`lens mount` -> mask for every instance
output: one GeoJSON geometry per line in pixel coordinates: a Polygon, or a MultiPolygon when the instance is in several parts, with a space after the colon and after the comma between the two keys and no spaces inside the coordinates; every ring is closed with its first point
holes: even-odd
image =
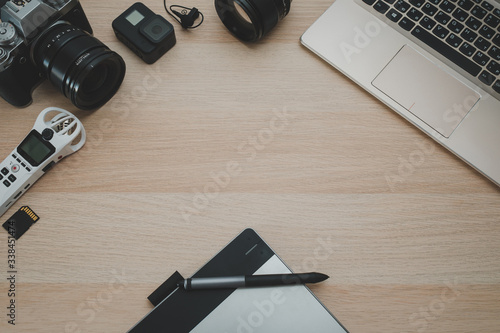
{"type": "Polygon", "coordinates": [[[277,24],[280,21],[289,13],[292,0],[215,0],[215,7],[219,17],[228,30],[238,38],[244,41],[255,41],[259,40],[272,30],[277,24]]]}
{"type": "Polygon", "coordinates": [[[122,58],[116,53],[110,50],[101,42],[84,31],[66,22],[60,22],[48,29],[34,44],[32,51],[33,60],[51,82],[77,107],[84,110],[90,110],[99,108],[111,99],[120,87],[125,75],[125,64],[122,58]]]}

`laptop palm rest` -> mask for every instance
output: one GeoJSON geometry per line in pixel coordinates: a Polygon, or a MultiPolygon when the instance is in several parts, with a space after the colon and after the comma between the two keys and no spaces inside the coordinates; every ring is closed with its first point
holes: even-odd
{"type": "Polygon", "coordinates": [[[480,98],[479,94],[461,82],[411,47],[406,44],[372,82],[372,85],[445,137],[449,137],[480,98]]]}

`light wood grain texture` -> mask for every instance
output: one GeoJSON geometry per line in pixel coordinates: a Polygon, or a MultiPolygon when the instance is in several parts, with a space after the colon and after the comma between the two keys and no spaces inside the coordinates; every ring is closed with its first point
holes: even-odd
{"type": "MultiPolygon", "coordinates": [[[[153,66],[146,65],[114,38],[110,22],[133,2],[85,0],[81,1],[98,38],[123,56],[128,66],[125,82],[115,98],[97,112],[78,111],[48,83],[35,90],[33,106],[18,110],[0,100],[0,156],[6,156],[31,127],[38,113],[47,106],[63,107],[79,116],[88,131],[88,142],[81,151],[58,164],[15,204],[1,222],[22,205],[29,205],[42,218],[17,242],[16,327],[7,324],[7,232],[0,232],[0,332],[126,332],[152,308],[145,298],[176,269],[186,276],[192,274],[244,228],[251,227],[260,233],[294,271],[315,270],[329,274],[332,278],[312,290],[351,332],[454,332],[497,332],[500,322],[500,192],[498,188],[300,45],[299,37],[330,4],[331,0],[294,0],[291,14],[261,43],[246,45],[231,37],[217,17],[211,1],[192,0],[181,3],[199,8],[207,17],[201,29],[185,32],[175,25],[178,44],[153,66]],[[399,174],[401,160],[423,151],[423,160],[394,185],[386,179],[399,174]],[[229,166],[237,165],[237,171],[218,185],[214,178],[223,177],[229,166]]],[[[164,14],[161,1],[145,1],[155,12],[164,14]]]]}

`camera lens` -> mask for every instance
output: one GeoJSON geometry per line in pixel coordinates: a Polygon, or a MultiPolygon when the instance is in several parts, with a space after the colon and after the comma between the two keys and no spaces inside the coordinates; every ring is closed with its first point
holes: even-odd
{"type": "Polygon", "coordinates": [[[279,21],[280,21],[289,13],[292,0],[215,0],[215,7],[219,17],[223,23],[235,36],[244,41],[255,41],[259,40],[275,27],[279,21]]]}
{"type": "Polygon", "coordinates": [[[108,69],[103,64],[99,64],[97,67],[93,68],[91,72],[87,76],[83,82],[81,89],[83,93],[90,94],[100,90],[103,84],[106,80],[108,75],[108,69]]]}
{"type": "Polygon", "coordinates": [[[125,64],[122,58],[98,40],[80,29],[68,23],[60,22],[47,30],[33,46],[33,59],[52,83],[78,108],[88,110],[99,108],[111,99],[120,87],[125,75],[125,64]]]}
{"type": "Polygon", "coordinates": [[[85,77],[82,82],[79,91],[79,100],[89,100],[96,97],[100,99],[105,97],[106,89],[105,85],[109,80],[109,69],[107,65],[103,63],[99,63],[96,67],[93,67],[90,71],[85,77]]]}

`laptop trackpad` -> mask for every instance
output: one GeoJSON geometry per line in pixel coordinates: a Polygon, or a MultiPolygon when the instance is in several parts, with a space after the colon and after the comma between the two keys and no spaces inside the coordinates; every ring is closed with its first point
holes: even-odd
{"type": "Polygon", "coordinates": [[[480,98],[479,94],[459,81],[411,47],[406,44],[373,81],[374,86],[428,125],[445,137],[449,137],[459,124],[480,98]]]}

